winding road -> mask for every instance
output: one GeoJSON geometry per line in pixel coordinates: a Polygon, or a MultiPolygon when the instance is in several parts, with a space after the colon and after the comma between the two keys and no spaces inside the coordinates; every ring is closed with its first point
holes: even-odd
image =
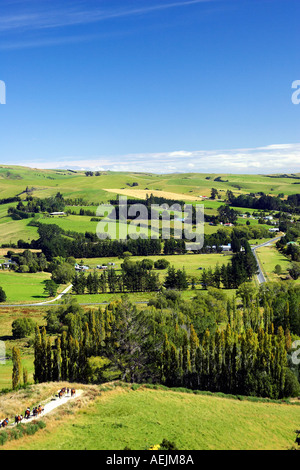
{"type": "Polygon", "coordinates": [[[260,262],[256,253],[256,251],[258,248],[262,248],[262,247],[271,245],[276,242],[284,236],[285,235],[281,235],[281,236],[275,238],[270,241],[268,241],[259,245],[253,246],[251,248],[257,262],[258,267],[259,269],[258,270],[257,279],[259,284],[265,283],[267,280],[262,270],[260,262]]]}
{"type": "Polygon", "coordinates": [[[61,299],[64,295],[68,293],[73,286],[71,283],[67,288],[65,288],[63,292],[62,292],[55,298],[51,300],[37,303],[29,304],[0,304],[0,308],[13,307],[23,307],[42,306],[46,306],[61,299]]]}

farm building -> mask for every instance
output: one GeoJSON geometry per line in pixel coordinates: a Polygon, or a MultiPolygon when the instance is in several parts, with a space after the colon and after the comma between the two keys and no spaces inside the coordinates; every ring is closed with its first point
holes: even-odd
{"type": "Polygon", "coordinates": [[[89,270],[89,267],[87,266],[81,265],[83,266],[76,264],[75,266],[75,270],[78,271],[85,271],[89,270]]]}

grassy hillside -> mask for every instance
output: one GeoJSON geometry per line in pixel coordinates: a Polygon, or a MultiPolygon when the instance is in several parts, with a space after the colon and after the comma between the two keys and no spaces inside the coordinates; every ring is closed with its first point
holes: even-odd
{"type": "Polygon", "coordinates": [[[105,172],[98,176],[88,177],[82,172],[73,172],[65,170],[43,170],[11,166],[0,166],[0,198],[10,197],[22,193],[28,187],[33,190],[32,195],[40,197],[47,197],[55,194],[59,189],[65,197],[81,197],[90,202],[99,203],[114,198],[116,189],[120,189],[130,191],[130,196],[134,195],[135,190],[164,192],[179,194],[185,195],[190,199],[197,199],[199,195],[209,196],[212,187],[216,188],[222,196],[229,189],[237,194],[262,191],[268,194],[276,195],[281,192],[287,195],[299,192],[298,187],[299,179],[282,175],[275,178],[262,175],[249,175],[197,174],[193,173],[160,175],[137,173],[105,172]],[[129,187],[134,183],[139,184],[135,188],[129,187]]]}
{"type": "MultiPolygon", "coordinates": [[[[285,404],[263,403],[256,403],[245,400],[241,401],[221,397],[190,394],[166,390],[151,390],[144,387],[132,390],[130,386],[118,386],[116,387],[103,387],[100,395],[98,386],[93,389],[94,398],[86,403],[68,405],[52,415],[45,417],[46,427],[33,436],[5,444],[4,449],[49,450],[53,449],[66,450],[120,450],[128,447],[133,450],[143,450],[161,442],[164,438],[175,442],[179,450],[242,449],[288,449],[292,447],[295,439],[294,429],[299,428],[300,414],[300,407],[285,404]]],[[[42,396],[46,396],[46,385],[43,383],[42,396]]],[[[53,393],[53,384],[48,384],[49,392],[53,393]]],[[[27,400],[34,401],[33,392],[27,400]]],[[[92,386],[85,393],[91,395],[92,386]]]]}
{"type": "MultiPolygon", "coordinates": [[[[17,196],[25,200],[28,194],[35,197],[45,198],[61,192],[65,198],[74,199],[81,198],[87,206],[84,206],[85,210],[89,209],[95,212],[98,205],[117,198],[118,194],[122,194],[132,198],[145,198],[147,194],[152,194],[170,199],[181,200],[189,203],[204,202],[206,215],[216,215],[218,207],[222,205],[227,189],[236,194],[264,191],[266,194],[277,195],[282,192],[285,196],[297,192],[299,188],[297,178],[279,177],[274,178],[260,175],[233,175],[181,174],[159,175],[139,173],[117,172],[104,172],[97,176],[86,176],[84,172],[75,172],[64,170],[42,170],[23,167],[9,166],[0,166],[0,199],[17,196]],[[210,196],[211,188],[216,188],[219,192],[221,199],[213,200],[203,200],[200,196],[210,196]]],[[[0,204],[0,243],[15,243],[20,239],[29,242],[37,238],[37,227],[29,226],[32,219],[14,220],[6,214],[9,207],[15,207],[17,203],[0,204]]],[[[85,231],[96,232],[97,222],[93,222],[89,216],[70,215],[66,218],[47,218],[41,217],[40,222],[45,223],[55,223],[64,229],[84,233],[85,231]]],[[[206,234],[214,233],[217,229],[206,224],[205,229],[206,234]]],[[[79,212],[80,206],[68,206],[69,210],[79,212]]],[[[257,220],[251,219],[251,225],[257,225],[257,220]]],[[[245,219],[240,218],[239,223],[246,223],[245,219]]],[[[148,228],[141,229],[148,234],[148,228]]],[[[239,212],[243,212],[244,208],[239,208],[239,212]]]]}

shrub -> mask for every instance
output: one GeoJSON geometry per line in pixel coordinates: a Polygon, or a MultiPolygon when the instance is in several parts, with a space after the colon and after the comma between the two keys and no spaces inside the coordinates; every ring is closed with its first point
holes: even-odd
{"type": "Polygon", "coordinates": [[[34,332],[36,324],[31,318],[22,317],[24,318],[19,318],[15,320],[12,324],[12,331],[13,337],[14,339],[18,339],[23,338],[30,335],[30,334],[34,332]]]}
{"type": "Polygon", "coordinates": [[[0,302],[5,302],[7,297],[5,292],[1,286],[0,288],[0,302]]]}
{"type": "Polygon", "coordinates": [[[8,433],[6,432],[1,432],[0,435],[0,445],[4,445],[5,443],[8,439],[8,433]]]}
{"type": "Polygon", "coordinates": [[[138,384],[133,384],[131,387],[131,389],[135,391],[139,389],[140,387],[140,385],[138,384]]]}
{"type": "Polygon", "coordinates": [[[284,390],[284,396],[287,397],[296,397],[300,395],[300,385],[296,376],[290,369],[286,369],[285,385],[284,390]]]}
{"type": "Polygon", "coordinates": [[[167,439],[163,439],[163,440],[160,445],[160,450],[167,450],[172,451],[179,450],[174,442],[168,441],[167,439]]]}
{"type": "Polygon", "coordinates": [[[21,273],[28,273],[30,270],[28,266],[23,264],[22,266],[21,264],[18,271],[21,273]]]}
{"type": "Polygon", "coordinates": [[[277,264],[274,269],[274,271],[277,275],[281,274],[282,270],[282,269],[281,265],[277,264]]]}
{"type": "Polygon", "coordinates": [[[157,269],[161,269],[159,270],[166,269],[169,267],[170,263],[169,261],[163,258],[161,259],[160,259],[154,262],[154,267],[157,269]]]}
{"type": "Polygon", "coordinates": [[[38,423],[31,423],[26,425],[26,433],[27,435],[31,435],[35,434],[38,430],[39,428],[37,424],[38,423]]]}

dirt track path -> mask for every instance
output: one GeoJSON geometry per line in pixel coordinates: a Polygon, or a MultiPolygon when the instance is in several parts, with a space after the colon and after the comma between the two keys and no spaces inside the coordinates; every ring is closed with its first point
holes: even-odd
{"type": "MultiPolygon", "coordinates": [[[[44,411],[41,415],[37,416],[32,416],[32,415],[27,419],[23,418],[22,424],[32,422],[30,421],[36,420],[41,418],[52,411],[68,402],[70,400],[75,400],[84,392],[81,390],[76,390],[76,392],[75,396],[71,397],[70,392],[69,392],[68,396],[67,394],[62,398],[58,398],[58,396],[53,397],[49,402],[43,405],[44,407],[44,411]]],[[[9,425],[14,427],[15,422],[9,425]]]]}

